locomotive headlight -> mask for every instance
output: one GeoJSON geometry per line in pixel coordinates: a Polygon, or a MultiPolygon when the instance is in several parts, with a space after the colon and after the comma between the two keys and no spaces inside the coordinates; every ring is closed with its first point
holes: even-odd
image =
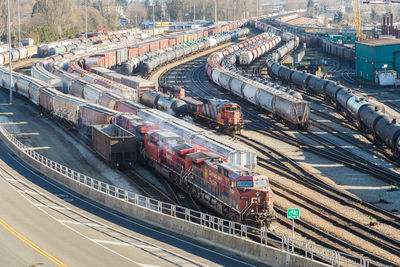
{"type": "Polygon", "coordinates": [[[257,191],[256,194],[257,198],[259,195],[259,191],[257,191]]]}

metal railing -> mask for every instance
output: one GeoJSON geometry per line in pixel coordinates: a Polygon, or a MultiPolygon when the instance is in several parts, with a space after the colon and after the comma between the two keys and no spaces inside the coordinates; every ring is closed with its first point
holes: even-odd
{"type": "Polygon", "coordinates": [[[385,266],[385,265],[358,257],[332,250],[319,245],[275,233],[217,217],[182,207],[163,202],[146,197],[114,186],[89,177],[81,173],[77,172],[47,158],[31,149],[22,143],[0,125],[0,135],[2,135],[15,145],[24,153],[33,159],[75,182],[123,201],[164,215],[170,216],[198,224],[222,233],[245,239],[249,242],[256,242],[263,245],[278,248],[289,253],[294,253],[309,259],[329,264],[332,266],[359,266],[368,267],[370,263],[379,266],[385,266]]]}

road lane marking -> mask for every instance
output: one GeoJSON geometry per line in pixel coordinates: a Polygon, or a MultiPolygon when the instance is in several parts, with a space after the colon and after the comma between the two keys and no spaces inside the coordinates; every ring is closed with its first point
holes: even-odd
{"type": "Polygon", "coordinates": [[[41,204],[34,204],[35,206],[40,207],[48,208],[52,209],[63,210],[70,210],[69,208],[60,206],[49,205],[41,204]]]}
{"type": "Polygon", "coordinates": [[[81,225],[93,227],[103,228],[107,228],[106,226],[95,223],[88,223],[75,221],[61,220],[62,219],[58,220],[61,223],[66,224],[70,224],[81,225]]]}
{"type": "Polygon", "coordinates": [[[26,244],[53,262],[60,266],[66,267],[67,265],[62,262],[44,250],[25,237],[14,229],[3,220],[0,217],[0,225],[2,226],[11,233],[26,244]]]}
{"type": "Polygon", "coordinates": [[[29,190],[25,190],[15,189],[18,193],[21,193],[29,195],[38,195],[45,196],[44,194],[37,192],[29,190]]]}
{"type": "MultiPolygon", "coordinates": [[[[222,257],[236,262],[243,265],[250,266],[255,266],[249,263],[218,252],[214,250],[198,245],[175,236],[155,229],[134,221],[123,216],[121,216],[111,211],[84,199],[81,198],[80,200],[96,209],[100,210],[106,213],[137,226],[141,227],[147,230],[151,231],[160,235],[165,236],[188,245],[192,246],[196,248],[222,257]]],[[[12,159],[18,163],[22,167],[28,171],[41,180],[56,188],[72,197],[76,197],[77,193],[73,194],[68,191],[54,182],[44,178],[34,172],[18,159],[14,157],[8,153],[12,159]]],[[[108,250],[119,256],[128,260],[134,263],[139,264],[115,251],[114,251],[99,243],[95,243],[107,250],[108,250]]],[[[185,259],[190,262],[191,262],[200,266],[204,266],[204,264],[197,263],[196,261],[181,255],[177,254],[177,256],[185,259]]],[[[65,224],[62,224],[66,227],[80,235],[88,239],[88,237],[77,231],[65,224]]],[[[58,220],[42,209],[37,207],[49,216],[56,220],[58,220]]],[[[167,249],[161,247],[161,249],[168,251],[167,249]]],[[[74,210],[77,214],[81,214],[79,212],[74,210]]],[[[114,230],[114,228],[107,226],[109,228],[114,230]]],[[[25,198],[32,203],[29,199],[25,197],[25,198]]],[[[145,266],[145,264],[141,264],[139,265],[145,266]]],[[[174,255],[176,253],[170,252],[174,255]]],[[[134,238],[138,239],[135,237],[131,237],[134,238]]],[[[19,178],[16,179],[20,180],[19,178]]],[[[11,184],[8,185],[12,186],[11,184]]]]}
{"type": "Polygon", "coordinates": [[[106,240],[92,239],[90,240],[96,243],[99,243],[112,245],[127,246],[140,248],[149,249],[157,250],[161,250],[161,248],[152,246],[136,244],[132,244],[128,242],[124,242],[112,241],[106,240]]]}

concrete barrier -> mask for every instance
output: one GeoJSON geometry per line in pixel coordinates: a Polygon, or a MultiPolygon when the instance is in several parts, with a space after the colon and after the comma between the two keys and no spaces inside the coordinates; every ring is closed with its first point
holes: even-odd
{"type": "MultiPolygon", "coordinates": [[[[108,207],[127,216],[143,221],[151,225],[165,229],[194,239],[210,245],[224,249],[236,254],[253,259],[272,266],[314,267],[327,265],[302,256],[290,253],[287,249],[278,249],[232,234],[227,234],[209,227],[165,214],[153,211],[158,207],[143,206],[127,201],[122,201],[122,199],[128,200],[128,196],[124,195],[117,197],[94,188],[93,181],[88,185],[70,178],[69,176],[39,161],[20,148],[10,136],[0,126],[0,137],[7,146],[21,159],[30,166],[52,180],[95,202],[108,207]]],[[[309,254],[313,253],[310,250],[309,254]]]]}

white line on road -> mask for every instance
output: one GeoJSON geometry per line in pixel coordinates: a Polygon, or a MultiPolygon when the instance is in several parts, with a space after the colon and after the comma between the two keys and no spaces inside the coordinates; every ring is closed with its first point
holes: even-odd
{"type": "Polygon", "coordinates": [[[13,188],[18,192],[18,193],[30,195],[37,195],[46,196],[45,194],[29,190],[22,190],[13,188]]]}
{"type": "Polygon", "coordinates": [[[92,239],[90,240],[97,243],[99,243],[112,245],[127,246],[141,248],[157,250],[162,250],[159,247],[143,245],[136,244],[132,244],[127,242],[120,242],[104,240],[92,239]]]}
{"type": "Polygon", "coordinates": [[[40,207],[53,209],[62,210],[71,210],[67,207],[57,206],[53,205],[37,204],[33,204],[37,207],[40,207]]]}
{"type": "MultiPolygon", "coordinates": [[[[160,235],[165,236],[178,241],[197,248],[204,251],[217,255],[247,266],[254,266],[254,265],[238,259],[232,258],[231,256],[225,255],[214,250],[203,247],[199,245],[193,244],[192,242],[181,239],[175,236],[155,229],[136,222],[125,217],[119,215],[97,205],[84,199],[79,199],[83,202],[95,208],[103,211],[111,215],[135,225],[139,226],[143,228],[151,231],[160,235]]],[[[20,160],[10,156],[14,160],[22,167],[33,174],[33,175],[46,182],[58,189],[75,198],[75,196],[68,191],[58,185],[54,182],[52,182],[38,175],[23,164],[20,160]]],[[[137,264],[139,264],[129,259],[115,251],[113,251],[102,245],[98,243],[97,244],[128,260],[137,264]]],[[[179,256],[199,265],[205,265],[200,263],[199,263],[192,259],[189,259],[183,256],[179,256]]],[[[75,230],[69,227],[65,224],[62,224],[67,227],[76,232],[75,230]]],[[[88,238],[79,232],[77,233],[87,238],[88,238]]],[[[162,249],[167,251],[165,248],[160,248],[162,249]]],[[[79,214],[76,210],[75,213],[79,214]]],[[[136,239],[136,237],[131,237],[136,239]]],[[[114,229],[109,227],[107,228],[114,229]]],[[[172,253],[176,255],[178,254],[172,253]]]]}
{"type": "Polygon", "coordinates": [[[102,228],[107,228],[106,226],[95,223],[90,223],[74,221],[62,220],[61,219],[57,221],[61,222],[59,223],[68,224],[81,225],[86,226],[102,228]]]}

